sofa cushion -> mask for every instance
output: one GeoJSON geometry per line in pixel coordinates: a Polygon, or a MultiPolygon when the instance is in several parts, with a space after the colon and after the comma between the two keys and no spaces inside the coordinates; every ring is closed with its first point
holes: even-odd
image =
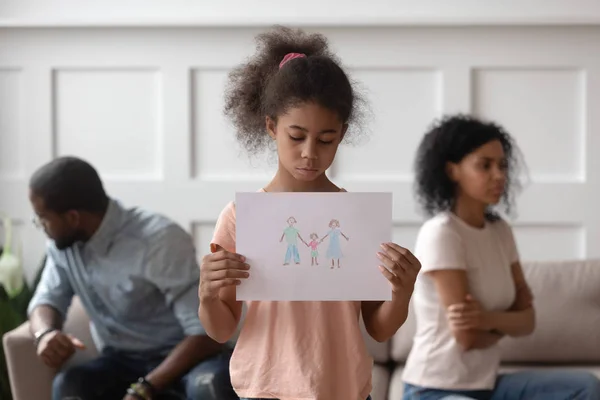
{"type": "MultiPolygon", "coordinates": [[[[550,370],[579,371],[590,373],[600,378],[600,364],[592,365],[533,365],[502,365],[499,369],[499,373],[510,373],[527,370],[539,370],[537,371],[550,370]]],[[[402,380],[402,374],[404,369],[404,365],[398,365],[394,370],[390,378],[388,400],[398,400],[402,399],[404,390],[404,384],[402,380]]]]}
{"type": "Polygon", "coordinates": [[[404,365],[398,365],[391,374],[388,395],[388,399],[393,400],[399,400],[403,398],[404,388],[404,384],[402,380],[402,374],[404,370],[404,365]]]}
{"type": "Polygon", "coordinates": [[[362,317],[361,315],[360,322],[360,326],[366,345],[367,349],[369,353],[373,358],[375,362],[380,363],[387,363],[390,358],[390,345],[389,341],[383,342],[378,342],[371,337],[366,330],[362,317]]]}
{"type": "Polygon", "coordinates": [[[590,373],[594,375],[600,379],[600,364],[593,365],[585,365],[571,364],[567,365],[555,364],[536,364],[514,365],[507,364],[500,367],[500,373],[511,373],[515,372],[531,370],[536,371],[547,371],[554,370],[574,372],[577,371],[590,373]]]}
{"type": "Polygon", "coordinates": [[[372,400],[386,400],[387,398],[390,379],[390,373],[389,369],[383,366],[375,364],[373,368],[372,373],[372,382],[373,388],[371,394],[372,400]]]}
{"type": "Polygon", "coordinates": [[[394,336],[391,341],[391,358],[396,362],[402,363],[405,362],[412,346],[414,335],[416,331],[416,322],[412,304],[411,302],[407,319],[403,325],[394,336]]]}
{"type": "Polygon", "coordinates": [[[523,263],[524,273],[533,293],[536,313],[536,328],[533,334],[522,338],[506,338],[500,342],[503,362],[513,362],[600,363],[600,260],[586,260],[588,261],[545,262],[523,263]]]}

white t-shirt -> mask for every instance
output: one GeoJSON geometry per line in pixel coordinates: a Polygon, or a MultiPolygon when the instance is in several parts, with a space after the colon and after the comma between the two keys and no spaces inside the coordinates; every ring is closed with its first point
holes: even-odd
{"type": "Polygon", "coordinates": [[[417,322],[417,330],[403,375],[403,380],[408,383],[428,388],[458,390],[488,390],[494,388],[500,359],[498,346],[464,351],[456,341],[447,323],[445,307],[439,297],[432,278],[424,273],[429,271],[458,269],[467,271],[469,292],[486,310],[501,311],[508,309],[514,302],[516,291],[511,271],[511,265],[518,260],[518,252],[510,226],[503,220],[487,222],[483,228],[472,227],[450,212],[443,212],[428,221],[420,229],[414,253],[423,265],[416,283],[412,300],[417,322]]]}

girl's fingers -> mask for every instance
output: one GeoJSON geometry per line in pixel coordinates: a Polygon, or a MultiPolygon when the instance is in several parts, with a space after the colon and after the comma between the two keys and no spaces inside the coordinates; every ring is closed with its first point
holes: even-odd
{"type": "Polygon", "coordinates": [[[409,263],[413,268],[417,268],[420,269],[420,263],[416,257],[407,249],[394,243],[389,242],[391,243],[384,243],[384,247],[385,246],[391,249],[392,249],[399,254],[405,257],[409,263]]]}
{"type": "Polygon", "coordinates": [[[222,250],[217,252],[209,254],[204,257],[204,262],[210,261],[214,262],[216,261],[227,260],[227,259],[241,262],[245,262],[245,257],[241,255],[236,253],[232,253],[225,250],[222,250]]]}
{"type": "Polygon", "coordinates": [[[249,277],[249,273],[245,271],[237,269],[221,269],[223,270],[214,271],[208,275],[208,281],[219,281],[231,279],[244,279],[249,277]]]}
{"type": "Polygon", "coordinates": [[[207,272],[211,272],[233,270],[248,270],[251,266],[238,260],[227,259],[222,260],[218,261],[211,263],[211,264],[207,272]]]}
{"type": "Polygon", "coordinates": [[[405,270],[409,270],[413,268],[411,262],[407,259],[405,255],[388,246],[382,245],[383,253],[391,260],[402,266],[405,270]]]}
{"type": "Polygon", "coordinates": [[[387,267],[394,273],[399,276],[399,275],[403,274],[407,271],[408,267],[406,265],[406,260],[404,259],[396,260],[390,255],[383,252],[377,252],[376,255],[384,264],[387,267]]]}
{"type": "Polygon", "coordinates": [[[379,268],[381,272],[392,285],[396,285],[397,283],[398,277],[392,273],[386,268],[383,266],[379,266],[379,268]]]}
{"type": "Polygon", "coordinates": [[[392,273],[396,275],[396,276],[400,275],[403,271],[401,271],[402,268],[400,267],[395,263],[386,255],[380,252],[379,251],[376,255],[386,268],[392,273]]]}
{"type": "Polygon", "coordinates": [[[241,280],[237,279],[227,278],[229,279],[225,279],[217,281],[211,282],[212,285],[214,290],[216,290],[229,286],[237,286],[241,284],[241,280]]]}

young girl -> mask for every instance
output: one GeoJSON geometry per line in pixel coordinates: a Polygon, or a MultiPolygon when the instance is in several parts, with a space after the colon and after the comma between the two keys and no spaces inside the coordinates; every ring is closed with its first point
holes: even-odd
{"type": "Polygon", "coordinates": [[[323,240],[329,236],[329,245],[327,250],[326,257],[331,259],[331,269],[335,268],[335,262],[337,259],[337,267],[340,268],[340,260],[343,256],[341,249],[340,236],[344,237],[348,242],[349,238],[340,230],[340,224],[338,220],[332,219],[329,224],[330,231],[324,236],[322,240],[323,240]]]}
{"type": "MultiPolygon", "coordinates": [[[[230,365],[232,385],[241,399],[322,400],[363,400],[368,398],[371,388],[372,360],[368,354],[359,326],[361,312],[368,332],[378,341],[388,340],[405,321],[414,281],[420,268],[419,262],[409,251],[393,243],[383,243],[380,249],[364,249],[376,253],[381,261],[380,272],[391,282],[393,294],[390,302],[329,301],[297,302],[258,301],[248,302],[247,314],[230,365]]],[[[225,110],[237,126],[239,139],[251,150],[259,150],[272,141],[277,147],[278,169],[274,177],[262,190],[269,192],[338,192],[343,190],[329,180],[325,172],[333,162],[338,147],[355,115],[357,98],[349,79],[327,47],[324,36],[278,27],[274,31],[258,36],[258,53],[245,64],[232,72],[225,110]]],[[[225,342],[235,333],[242,311],[242,303],[236,300],[236,286],[252,272],[244,262],[244,255],[236,254],[235,227],[235,205],[229,202],[219,217],[211,246],[212,253],[204,258],[201,267],[199,316],[207,333],[218,342],[225,342]]]]}
{"type": "Polygon", "coordinates": [[[311,242],[306,245],[311,248],[311,266],[318,265],[318,254],[319,256],[318,250],[318,246],[322,241],[317,240],[320,239],[316,233],[312,233],[310,236],[311,242]]]}
{"type": "Polygon", "coordinates": [[[404,370],[405,400],[468,399],[600,399],[599,381],[590,374],[571,372],[521,372],[504,375],[497,375],[501,355],[497,343],[505,336],[517,337],[532,334],[535,323],[532,295],[523,274],[511,227],[492,207],[501,203],[508,212],[512,204],[519,163],[517,150],[509,134],[500,126],[464,116],[446,117],[434,125],[421,142],[416,159],[417,197],[431,218],[422,227],[418,236],[415,253],[422,263],[422,273],[416,284],[413,304],[417,322],[417,332],[404,370]]]}

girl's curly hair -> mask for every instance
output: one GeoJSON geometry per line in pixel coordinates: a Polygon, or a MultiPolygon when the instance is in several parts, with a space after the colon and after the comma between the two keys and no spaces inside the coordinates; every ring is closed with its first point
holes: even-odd
{"type": "Polygon", "coordinates": [[[286,112],[290,108],[306,102],[314,102],[337,113],[341,121],[357,125],[360,119],[362,100],[353,84],[342,68],[339,59],[329,50],[327,38],[320,34],[311,34],[285,27],[278,26],[268,32],[260,34],[256,37],[257,53],[247,61],[230,72],[225,94],[225,115],[231,119],[235,127],[238,141],[252,154],[260,151],[267,147],[270,139],[266,132],[264,117],[268,116],[277,121],[277,116],[286,112]],[[307,57],[291,59],[280,69],[279,64],[288,53],[302,53],[307,57]]]}
{"type": "MultiPolygon", "coordinates": [[[[493,122],[484,122],[472,116],[459,114],[444,117],[434,122],[428,130],[419,145],[414,165],[416,178],[415,183],[415,191],[417,200],[428,216],[432,216],[440,212],[450,210],[455,200],[455,185],[447,174],[447,162],[458,163],[467,155],[486,143],[496,140],[500,142],[503,148],[507,163],[506,189],[499,204],[509,216],[514,209],[515,194],[522,188],[517,176],[525,166],[522,155],[512,137],[507,133],[503,127],[493,122]]],[[[486,219],[491,222],[501,218],[494,209],[490,208],[486,211],[486,219]]]]}

